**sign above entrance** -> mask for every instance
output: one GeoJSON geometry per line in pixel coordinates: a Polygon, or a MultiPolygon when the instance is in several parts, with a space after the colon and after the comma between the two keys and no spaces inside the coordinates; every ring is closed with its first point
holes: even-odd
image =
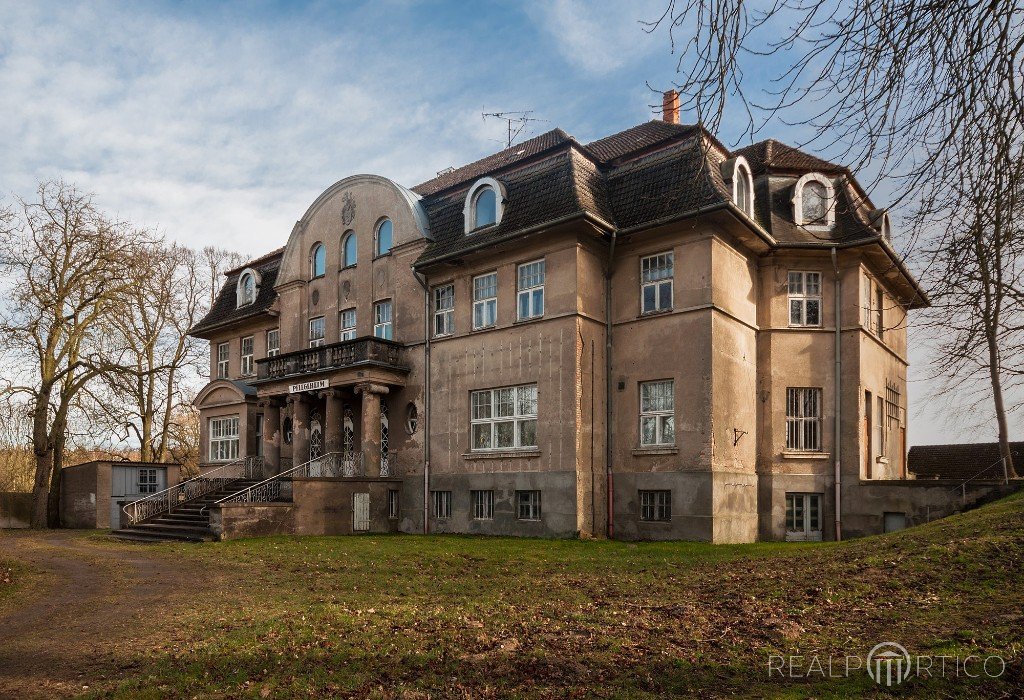
{"type": "Polygon", "coordinates": [[[299,393],[316,390],[328,388],[329,384],[329,380],[318,380],[296,384],[289,385],[289,393],[299,393]]]}

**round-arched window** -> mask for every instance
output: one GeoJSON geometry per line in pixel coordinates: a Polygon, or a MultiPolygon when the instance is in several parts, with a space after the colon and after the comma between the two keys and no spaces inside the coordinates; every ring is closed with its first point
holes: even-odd
{"type": "Polygon", "coordinates": [[[804,224],[818,224],[822,225],[827,223],[828,205],[828,194],[825,185],[817,181],[811,180],[804,185],[802,193],[802,216],[804,224]]]}
{"type": "Polygon", "coordinates": [[[393,243],[393,225],[390,219],[385,219],[380,222],[377,228],[375,239],[376,239],[376,256],[384,255],[391,251],[393,243]]]}
{"type": "Polygon", "coordinates": [[[350,231],[343,236],[343,250],[342,267],[350,267],[355,265],[357,260],[357,240],[354,232],[350,231]]]}
{"type": "Polygon", "coordinates": [[[479,228],[495,224],[497,220],[497,199],[495,191],[492,187],[485,187],[480,190],[476,196],[474,204],[474,228],[479,228]]]}
{"type": "Polygon", "coordinates": [[[410,402],[407,407],[406,412],[406,429],[409,435],[414,435],[418,427],[418,410],[414,402],[410,402]]]}
{"type": "Polygon", "coordinates": [[[256,299],[257,289],[257,282],[255,274],[251,271],[246,270],[241,276],[238,283],[237,294],[237,306],[242,307],[254,303],[256,299]]]}
{"type": "Polygon", "coordinates": [[[317,243],[314,247],[311,254],[311,277],[315,278],[323,276],[326,271],[326,247],[321,243],[317,243]]]}
{"type": "Polygon", "coordinates": [[[744,166],[737,165],[736,170],[736,204],[741,210],[749,216],[753,216],[753,196],[750,173],[744,166]]]}

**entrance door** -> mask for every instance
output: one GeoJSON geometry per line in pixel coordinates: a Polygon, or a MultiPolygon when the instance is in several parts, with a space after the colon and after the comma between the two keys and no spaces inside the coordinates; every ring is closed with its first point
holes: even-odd
{"type": "Polygon", "coordinates": [[[822,537],[821,522],[821,494],[795,493],[788,493],[786,497],[786,541],[821,541],[822,537]]]}
{"type": "Polygon", "coordinates": [[[353,531],[368,531],[370,519],[369,514],[369,493],[355,493],[353,496],[353,531]]]}

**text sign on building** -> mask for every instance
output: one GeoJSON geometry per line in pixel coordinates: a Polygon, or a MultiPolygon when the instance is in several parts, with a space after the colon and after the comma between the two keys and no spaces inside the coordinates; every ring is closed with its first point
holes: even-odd
{"type": "Polygon", "coordinates": [[[308,382],[289,385],[289,393],[298,393],[322,389],[328,388],[329,384],[329,380],[317,380],[308,382]]]}

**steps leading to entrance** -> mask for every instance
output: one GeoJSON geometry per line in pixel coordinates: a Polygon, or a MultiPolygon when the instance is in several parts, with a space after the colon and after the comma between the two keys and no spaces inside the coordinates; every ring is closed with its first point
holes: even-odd
{"type": "Polygon", "coordinates": [[[186,541],[193,542],[212,541],[216,538],[210,526],[210,506],[220,499],[259,483],[257,480],[239,479],[217,490],[178,505],[170,512],[163,513],[143,522],[110,532],[112,536],[120,539],[141,542],[186,541]]]}

